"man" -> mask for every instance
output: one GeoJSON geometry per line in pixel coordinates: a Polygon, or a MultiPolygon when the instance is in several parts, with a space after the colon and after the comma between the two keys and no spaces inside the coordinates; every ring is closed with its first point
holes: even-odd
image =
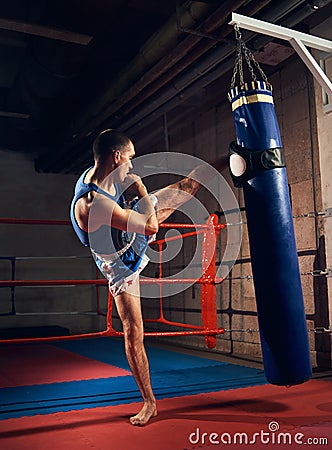
{"type": "MultiPolygon", "coordinates": [[[[184,179],[158,191],[153,195],[149,195],[146,187],[140,177],[128,172],[133,168],[131,160],[135,155],[134,146],[130,139],[119,131],[108,129],[99,134],[94,142],[93,149],[95,165],[83,173],[77,183],[71,207],[71,218],[74,229],[83,244],[90,247],[97,265],[109,282],[109,289],[113,297],[123,326],[125,349],[127,359],[143,398],[143,406],[137,415],[130,418],[131,424],[143,426],[153,417],[157,415],[156,401],[151,385],[148,361],[143,341],[144,335],[139,286],[139,274],[149,261],[145,254],[150,237],[157,233],[159,225],[198,191],[201,182],[209,177],[208,169],[203,165],[195,169],[184,179]],[[138,197],[128,205],[121,191],[123,185],[128,186],[138,197]]],[[[214,164],[215,169],[222,170],[228,164],[225,156],[214,164]]]]}

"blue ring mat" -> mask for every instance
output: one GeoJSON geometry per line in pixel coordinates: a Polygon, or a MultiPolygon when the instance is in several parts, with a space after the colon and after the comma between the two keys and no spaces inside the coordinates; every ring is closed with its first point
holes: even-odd
{"type": "MultiPolygon", "coordinates": [[[[141,401],[141,395],[132,376],[123,376],[115,378],[104,378],[5,388],[0,389],[0,420],[27,416],[92,408],[131,403],[141,401]]],[[[157,399],[169,398],[234,389],[266,384],[267,382],[263,371],[255,369],[157,348],[146,345],[150,366],[152,386],[157,399]]],[[[129,370],[123,347],[123,341],[110,338],[99,338],[60,342],[53,344],[58,347],[101,362],[129,370]]]]}

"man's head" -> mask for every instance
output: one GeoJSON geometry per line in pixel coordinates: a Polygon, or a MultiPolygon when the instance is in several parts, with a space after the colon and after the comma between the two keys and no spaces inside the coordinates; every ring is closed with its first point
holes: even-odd
{"type": "Polygon", "coordinates": [[[106,129],[98,135],[93,144],[93,151],[95,162],[101,165],[112,163],[112,170],[116,169],[118,181],[123,182],[130,169],[132,169],[131,159],[135,156],[135,151],[134,146],[130,139],[123,133],[117,130],[106,129]]]}

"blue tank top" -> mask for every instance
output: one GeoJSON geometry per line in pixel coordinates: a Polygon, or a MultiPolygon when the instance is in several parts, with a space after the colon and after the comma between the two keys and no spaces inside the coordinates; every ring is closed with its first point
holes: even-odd
{"type": "MultiPolygon", "coordinates": [[[[126,204],[126,200],[123,194],[120,193],[117,185],[115,185],[116,193],[114,197],[93,183],[85,183],[84,179],[90,168],[88,168],[80,177],[77,181],[70,209],[70,217],[73,228],[82,244],[90,248],[96,255],[100,254],[106,257],[105,255],[112,255],[113,265],[113,269],[116,273],[115,282],[126,277],[132,272],[136,272],[146,251],[148,244],[148,236],[136,233],[119,230],[107,225],[101,225],[95,232],[86,232],[80,228],[75,217],[75,205],[78,200],[92,191],[96,192],[116,202],[120,207],[124,208],[126,204]]],[[[137,198],[130,203],[130,208],[140,213],[138,199],[137,198]]]]}

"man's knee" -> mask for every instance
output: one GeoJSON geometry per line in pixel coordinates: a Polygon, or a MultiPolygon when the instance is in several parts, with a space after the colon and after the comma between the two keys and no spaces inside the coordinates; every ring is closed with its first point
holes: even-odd
{"type": "Polygon", "coordinates": [[[137,345],[142,342],[143,342],[144,336],[143,324],[140,322],[138,323],[134,321],[124,321],[123,325],[123,329],[124,335],[128,343],[133,345],[137,345]]]}

